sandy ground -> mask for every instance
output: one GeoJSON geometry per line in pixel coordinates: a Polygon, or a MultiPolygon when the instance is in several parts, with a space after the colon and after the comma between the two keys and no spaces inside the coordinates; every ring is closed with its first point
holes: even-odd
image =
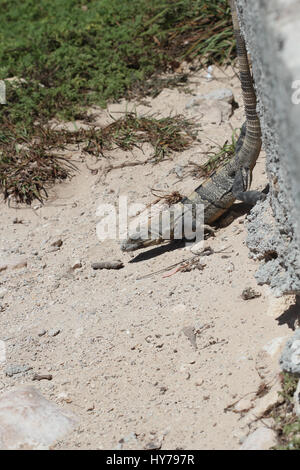
{"type": "MultiPolygon", "coordinates": [[[[123,102],[109,106],[108,112],[118,117],[126,108],[159,116],[182,113],[201,124],[197,141],[192,148],[157,165],[150,164],[111,171],[105,178],[101,174],[106,162],[87,159],[89,167],[101,169],[94,175],[86,166],[82,152],[74,147],[71,157],[80,170],[70,182],[56,185],[45,205],[33,203],[32,208],[1,204],[0,225],[1,265],[7,265],[6,269],[0,272],[0,338],[6,345],[6,360],[0,364],[0,394],[18,385],[32,383],[49,399],[76,415],[78,426],[65,439],[55,444],[52,448],[111,449],[238,449],[250,430],[258,426],[258,422],[248,415],[259,399],[256,394],[263,380],[272,382],[279,371],[276,361],[277,348],[291,332],[286,312],[292,309],[293,296],[274,300],[267,287],[257,286],[254,275],[259,264],[249,258],[244,223],[247,213],[236,205],[226,226],[218,228],[215,237],[204,242],[217,252],[203,259],[205,269],[174,273],[170,278],[158,273],[142,279],[138,278],[165,268],[192,255],[186,247],[146,249],[132,254],[121,252],[117,240],[99,241],[96,234],[97,209],[101,203],[117,204],[120,195],[127,195],[129,202],[150,203],[154,198],[149,188],[188,193],[200,183],[191,177],[180,180],[173,171],[177,164],[186,167],[189,161],[201,163],[206,159],[200,152],[205,152],[231,138],[232,128],[238,128],[244,120],[239,82],[231,70],[215,70],[214,79],[208,82],[203,71],[190,76],[189,88],[194,94],[205,93],[221,88],[230,88],[240,106],[229,120],[222,122],[213,112],[205,116],[196,108],[184,108],[192,95],[179,89],[165,90],[156,98],[143,105],[123,102]],[[119,270],[93,270],[90,263],[118,258],[124,262],[124,268],[119,270]],[[240,296],[246,287],[253,287],[261,296],[246,301],[240,296]],[[246,396],[248,401],[243,412],[225,408],[246,396]],[[27,372],[6,375],[9,367],[18,365],[30,367],[27,372]],[[52,381],[32,382],[33,373],[53,375],[52,381]],[[270,343],[274,347],[268,357],[264,357],[263,348],[270,343]],[[61,240],[61,247],[51,245],[61,240]]],[[[153,149],[145,144],[142,151],[126,152],[115,150],[109,153],[113,164],[136,160],[146,160],[153,149]]],[[[266,180],[263,152],[255,169],[253,188],[263,189],[266,180]]],[[[103,125],[111,121],[107,111],[95,108],[90,111],[96,115],[96,124],[103,125]]]]}

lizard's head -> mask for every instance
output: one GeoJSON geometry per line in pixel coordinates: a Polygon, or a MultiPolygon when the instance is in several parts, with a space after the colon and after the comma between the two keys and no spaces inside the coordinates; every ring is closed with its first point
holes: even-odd
{"type": "Polygon", "coordinates": [[[142,238],[140,234],[136,233],[137,234],[131,234],[131,236],[126,239],[121,241],[120,246],[121,250],[125,252],[128,252],[133,251],[155,245],[160,244],[162,241],[161,237],[160,237],[156,239],[146,239],[142,238]]]}
{"type": "Polygon", "coordinates": [[[169,206],[164,210],[159,211],[150,218],[148,214],[136,223],[131,226],[128,234],[127,239],[121,241],[120,247],[122,251],[127,251],[127,252],[160,244],[164,241],[172,240],[174,237],[174,231],[177,224],[182,225],[182,205],[174,204],[171,211],[169,206]]]}

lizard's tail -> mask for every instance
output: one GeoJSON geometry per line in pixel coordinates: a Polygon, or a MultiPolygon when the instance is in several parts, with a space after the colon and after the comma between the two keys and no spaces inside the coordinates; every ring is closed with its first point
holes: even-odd
{"type": "MultiPolygon", "coordinates": [[[[252,172],[261,149],[261,133],[260,122],[256,110],[256,95],[254,87],[253,80],[250,69],[245,42],[241,34],[240,29],[235,2],[234,0],[229,0],[231,9],[233,26],[235,34],[241,84],[246,118],[246,134],[241,147],[237,153],[239,166],[244,168],[249,167],[250,172],[252,172]]],[[[249,188],[251,182],[249,180],[249,188]]]]}

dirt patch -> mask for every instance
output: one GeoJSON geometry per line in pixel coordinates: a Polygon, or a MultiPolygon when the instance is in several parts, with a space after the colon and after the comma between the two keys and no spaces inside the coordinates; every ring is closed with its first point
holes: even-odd
{"type": "MultiPolygon", "coordinates": [[[[0,389],[2,394],[16,385],[30,383],[36,375],[51,375],[53,379],[34,382],[45,397],[73,413],[79,420],[79,426],[53,448],[140,449],[238,449],[245,437],[257,425],[255,420],[241,420],[239,413],[225,411],[229,405],[248,394],[255,400],[262,381],[257,364],[262,348],[272,340],[290,334],[287,323],[279,323],[275,320],[288,309],[287,302],[275,303],[267,288],[258,287],[253,276],[258,264],[249,258],[245,242],[245,210],[237,203],[214,237],[206,241],[211,253],[197,260],[202,269],[177,270],[166,277],[160,270],[193,256],[188,246],[164,246],[129,254],[122,253],[116,240],[99,241],[96,234],[100,204],[118,204],[119,196],[126,195],[129,203],[149,203],[155,199],[150,189],[187,195],[200,183],[194,176],[181,177],[180,168],[186,169],[191,161],[197,164],[205,162],[205,155],[231,138],[233,130],[240,127],[244,120],[242,106],[224,121],[221,114],[211,108],[206,115],[195,106],[185,108],[191,96],[178,89],[164,89],[159,95],[143,104],[123,102],[111,105],[107,111],[94,107],[89,111],[100,126],[126,111],[167,117],[171,114],[184,114],[200,125],[193,147],[153,165],[124,166],[105,173],[106,161],[100,162],[97,175],[87,168],[96,163],[92,158],[86,162],[79,147],[72,150],[72,160],[81,170],[72,180],[56,185],[44,207],[38,202],[29,207],[0,205],[1,259],[21,257],[24,263],[8,264],[0,273],[0,339],[5,343],[5,353],[0,364],[0,389]],[[92,269],[92,263],[120,260],[125,266],[121,269],[92,269]],[[242,298],[243,290],[252,288],[260,294],[248,300],[242,298]],[[13,366],[22,371],[9,376],[5,371],[13,366]]],[[[194,94],[207,93],[220,88],[231,88],[237,103],[242,104],[239,81],[231,70],[214,69],[213,80],[207,80],[205,71],[190,77],[188,87],[194,94]]],[[[154,149],[146,142],[141,148],[124,151],[119,149],[111,150],[109,156],[114,165],[145,159],[154,149]]],[[[255,168],[253,188],[263,189],[265,182],[263,153],[255,168]]],[[[275,362],[267,381],[279,372],[275,362]]],[[[138,209],[130,206],[131,214],[138,209]]]]}

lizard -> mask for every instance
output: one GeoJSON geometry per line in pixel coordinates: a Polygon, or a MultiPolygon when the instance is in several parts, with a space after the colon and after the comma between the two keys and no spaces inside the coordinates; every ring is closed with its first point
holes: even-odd
{"type": "MultiPolygon", "coordinates": [[[[250,69],[245,42],[240,30],[235,0],[229,0],[236,43],[239,70],[246,121],[243,125],[236,145],[235,154],[230,161],[216,170],[187,197],[183,198],[177,205],[182,208],[191,207],[193,212],[196,206],[201,204],[204,208],[204,224],[209,225],[213,223],[231,207],[235,200],[238,200],[253,205],[259,200],[265,199],[265,195],[258,191],[249,190],[252,180],[252,172],[260,152],[262,143],[260,123],[256,108],[256,95],[253,80],[250,69]]],[[[136,230],[128,235],[127,239],[121,241],[121,251],[132,251],[153,245],[161,244],[165,241],[174,239],[175,228],[178,221],[173,214],[170,218],[170,224],[167,237],[165,235],[161,226],[161,219],[157,220],[158,229],[153,231],[153,220],[148,217],[146,231],[136,230]],[[143,235],[148,233],[148,239],[143,235]]]]}

